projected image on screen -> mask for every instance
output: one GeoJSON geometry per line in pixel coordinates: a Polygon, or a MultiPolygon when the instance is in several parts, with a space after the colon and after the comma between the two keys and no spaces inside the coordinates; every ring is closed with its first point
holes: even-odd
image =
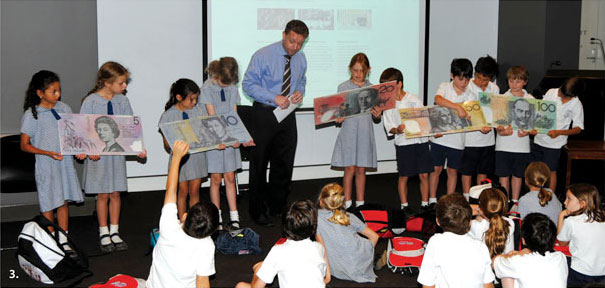
{"type": "MultiPolygon", "coordinates": [[[[379,1],[361,0],[272,1],[268,0],[211,0],[208,5],[209,13],[208,62],[226,56],[233,56],[239,64],[241,80],[253,53],[264,46],[282,40],[282,32],[287,22],[293,19],[299,19],[305,22],[310,31],[302,51],[307,57],[307,85],[302,107],[313,108],[313,98],[334,94],[339,84],[350,78],[348,67],[351,57],[358,52],[363,52],[369,57],[371,68],[369,80],[376,85],[381,72],[388,67],[400,68],[404,75],[405,89],[415,94],[419,94],[421,75],[420,65],[423,61],[420,57],[420,30],[424,25],[419,23],[421,12],[420,1],[383,0],[379,1]]],[[[240,84],[241,105],[251,105],[252,100],[242,92],[240,84]]]]}

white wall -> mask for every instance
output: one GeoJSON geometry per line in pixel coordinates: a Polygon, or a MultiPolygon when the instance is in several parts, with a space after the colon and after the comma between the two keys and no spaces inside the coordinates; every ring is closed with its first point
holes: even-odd
{"type": "Polygon", "coordinates": [[[427,104],[433,105],[435,93],[440,83],[449,81],[450,69],[450,63],[455,58],[468,58],[474,65],[477,59],[488,54],[493,57],[497,58],[498,36],[498,0],[430,0],[429,49],[427,104]]]}
{"type": "MultiPolygon", "coordinates": [[[[148,151],[148,160],[146,164],[128,163],[129,191],[159,190],[164,187],[168,156],[163,150],[161,137],[157,131],[157,123],[167,99],[170,84],[178,78],[187,77],[201,84],[202,74],[202,37],[201,0],[165,1],[123,0],[97,0],[99,39],[99,65],[108,60],[118,61],[131,70],[133,80],[128,89],[128,95],[136,115],[141,115],[144,125],[145,144],[148,151]]],[[[448,81],[450,61],[456,57],[466,57],[473,61],[486,54],[496,56],[497,46],[498,0],[457,1],[431,0],[429,67],[429,104],[433,101],[433,94],[439,82],[448,81]]],[[[297,116],[298,132],[298,145],[293,180],[334,177],[341,176],[343,172],[331,170],[329,164],[338,128],[331,127],[315,130],[311,112],[299,112],[297,116]]],[[[396,171],[393,142],[387,141],[382,125],[374,125],[377,142],[379,165],[376,173],[390,173],[396,171]]],[[[238,176],[241,183],[247,183],[248,177],[246,170],[238,176]]],[[[255,50],[261,47],[250,47],[255,50]]]]}
{"type": "Polygon", "coordinates": [[[590,38],[598,38],[605,42],[605,1],[599,0],[582,0],[580,40],[579,59],[579,70],[605,70],[605,54],[604,56],[600,45],[591,43],[590,38]]]}

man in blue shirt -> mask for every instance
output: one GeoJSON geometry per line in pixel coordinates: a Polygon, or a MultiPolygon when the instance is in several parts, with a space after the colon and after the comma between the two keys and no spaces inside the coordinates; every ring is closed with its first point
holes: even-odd
{"type": "Polygon", "coordinates": [[[272,111],[277,107],[284,109],[291,105],[296,105],[302,102],[306,81],[305,73],[307,64],[304,53],[300,51],[309,33],[307,26],[301,20],[291,20],[286,26],[282,40],[264,47],[260,49],[253,55],[242,82],[242,86],[245,93],[254,100],[252,111],[254,126],[251,132],[257,146],[251,148],[250,164],[249,189],[250,193],[249,212],[253,220],[258,224],[266,226],[273,226],[269,214],[280,215],[284,206],[289,193],[297,141],[297,131],[295,113],[291,113],[283,121],[278,123],[272,111]],[[265,182],[268,163],[272,163],[269,175],[269,183],[265,182]]]}

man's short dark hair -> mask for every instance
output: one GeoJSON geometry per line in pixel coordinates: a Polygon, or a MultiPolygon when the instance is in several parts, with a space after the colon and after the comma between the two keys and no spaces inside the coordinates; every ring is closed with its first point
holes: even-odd
{"type": "Polygon", "coordinates": [[[313,203],[309,200],[302,201],[295,201],[290,207],[283,220],[283,235],[289,239],[297,241],[312,237],[316,234],[317,220],[317,211],[313,203]]]}
{"type": "Polygon", "coordinates": [[[460,76],[470,79],[472,76],[473,71],[473,67],[471,61],[465,58],[456,58],[452,60],[451,64],[451,68],[450,72],[451,72],[455,78],[457,76],[461,77],[460,76]]]}
{"type": "Polygon", "coordinates": [[[472,210],[466,199],[460,194],[455,193],[453,194],[449,194],[444,196],[439,199],[436,205],[436,215],[440,225],[444,231],[462,235],[466,234],[470,229],[470,223],[472,215],[472,210]]]}
{"type": "Polygon", "coordinates": [[[284,33],[287,34],[291,31],[295,32],[295,33],[307,38],[309,34],[309,31],[307,26],[303,21],[299,20],[290,20],[286,25],[284,33]]]}
{"type": "Polygon", "coordinates": [[[484,57],[480,57],[477,61],[475,67],[475,73],[478,73],[488,77],[492,80],[498,75],[498,65],[495,59],[488,55],[484,57]]]}
{"type": "Polygon", "coordinates": [[[183,226],[184,232],[191,237],[200,239],[211,235],[217,228],[219,224],[219,215],[217,207],[213,204],[204,200],[199,200],[201,201],[191,207],[188,213],[183,226]]]}
{"type": "Polygon", "coordinates": [[[554,223],[546,215],[539,213],[529,213],[523,220],[521,228],[521,236],[525,241],[525,245],[533,252],[537,252],[544,256],[546,252],[554,252],[553,248],[556,240],[557,229],[554,223]]]}

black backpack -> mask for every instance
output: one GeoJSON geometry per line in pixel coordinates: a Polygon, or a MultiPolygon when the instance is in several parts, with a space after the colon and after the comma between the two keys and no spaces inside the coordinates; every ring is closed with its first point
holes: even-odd
{"type": "Polygon", "coordinates": [[[49,221],[41,215],[38,215],[29,222],[25,224],[18,238],[18,243],[17,256],[20,267],[32,278],[37,281],[47,284],[55,284],[60,283],[66,285],[74,284],[86,277],[93,275],[88,269],[88,261],[86,256],[81,249],[78,248],[68,234],[57,225],[49,221]],[[73,253],[67,253],[59,242],[59,232],[66,236],[69,246],[73,249],[73,253]],[[48,227],[53,227],[56,233],[51,233],[48,227]]]}

